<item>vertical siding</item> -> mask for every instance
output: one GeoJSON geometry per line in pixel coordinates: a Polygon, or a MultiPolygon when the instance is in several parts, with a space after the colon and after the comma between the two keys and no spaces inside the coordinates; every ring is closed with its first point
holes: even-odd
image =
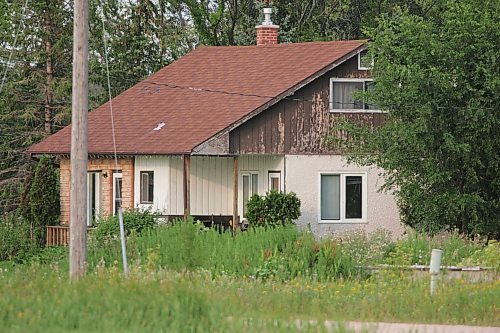
{"type": "Polygon", "coordinates": [[[233,170],[233,165],[232,158],[228,157],[207,157],[193,156],[191,159],[191,183],[190,187],[191,193],[191,214],[196,215],[231,215],[233,192],[232,180],[233,170]]]}
{"type": "Polygon", "coordinates": [[[169,172],[169,157],[158,157],[140,156],[135,159],[134,206],[140,208],[150,208],[163,214],[168,214],[170,210],[170,202],[169,185],[170,181],[169,172]],[[154,171],[154,183],[153,204],[140,204],[140,173],[143,171],[154,171]]]}
{"type": "Polygon", "coordinates": [[[171,176],[170,178],[173,182],[170,187],[170,190],[172,194],[171,199],[171,206],[170,215],[184,215],[183,192],[183,165],[181,156],[170,157],[170,168],[171,176]]]}
{"type": "MultiPolygon", "coordinates": [[[[243,200],[242,189],[242,173],[247,172],[254,172],[258,173],[258,193],[263,196],[268,190],[268,175],[269,171],[281,171],[281,184],[284,185],[284,159],[282,155],[241,155],[239,158],[239,167],[238,198],[238,215],[242,215],[243,200]]],[[[232,206],[232,197],[230,197],[228,202],[231,208],[232,206]]],[[[230,181],[231,185],[232,181],[230,181]]]]}
{"type": "MultiPolygon", "coordinates": [[[[183,215],[182,160],[180,156],[156,156],[154,157],[136,157],[135,162],[134,206],[154,209],[165,215],[183,215]],[[154,171],[154,204],[140,204],[140,171],[154,171]]],[[[232,215],[233,185],[233,157],[226,157],[192,156],[191,161],[190,189],[191,193],[191,205],[190,209],[192,215],[232,215]]],[[[284,170],[283,155],[244,155],[239,158],[239,204],[240,216],[243,203],[242,198],[241,172],[257,172],[259,176],[259,183],[258,190],[259,194],[265,194],[268,190],[268,171],[281,171],[283,185],[284,170]]]]}

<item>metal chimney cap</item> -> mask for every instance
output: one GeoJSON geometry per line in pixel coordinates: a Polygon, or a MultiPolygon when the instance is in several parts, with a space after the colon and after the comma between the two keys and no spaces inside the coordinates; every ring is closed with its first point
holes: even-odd
{"type": "Polygon", "coordinates": [[[264,18],[265,18],[263,23],[261,24],[264,25],[273,25],[273,24],[271,20],[272,8],[266,7],[267,8],[263,8],[264,18]]]}

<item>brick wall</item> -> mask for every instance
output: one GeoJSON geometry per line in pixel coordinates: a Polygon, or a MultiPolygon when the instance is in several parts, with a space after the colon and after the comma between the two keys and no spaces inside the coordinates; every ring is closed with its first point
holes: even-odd
{"type": "MultiPolygon", "coordinates": [[[[112,184],[113,180],[113,170],[115,170],[115,164],[113,159],[89,159],[88,166],[88,171],[101,171],[100,183],[101,187],[100,196],[100,209],[103,216],[108,215],[112,212],[113,202],[112,184]]],[[[61,217],[61,224],[65,225],[69,225],[70,207],[70,176],[71,172],[70,161],[67,157],[60,160],[60,195],[61,217]]],[[[131,158],[118,159],[119,170],[122,172],[122,207],[125,209],[133,207],[133,203],[134,197],[133,193],[134,173],[134,165],[132,157],[131,158]]]]}
{"type": "Polygon", "coordinates": [[[265,45],[278,44],[278,33],[279,27],[277,26],[270,26],[262,25],[256,27],[257,37],[257,45],[265,45]]]}

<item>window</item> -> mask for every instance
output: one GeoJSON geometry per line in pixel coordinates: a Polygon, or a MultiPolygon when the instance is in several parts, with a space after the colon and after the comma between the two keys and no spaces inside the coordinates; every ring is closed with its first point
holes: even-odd
{"type": "Polygon", "coordinates": [[[153,203],[154,183],[154,172],[152,171],[141,171],[140,174],[140,200],[141,204],[149,204],[153,203]]]}
{"type": "Polygon", "coordinates": [[[248,201],[253,194],[257,194],[258,192],[258,173],[256,172],[244,172],[246,173],[242,173],[242,183],[243,197],[243,217],[246,217],[247,207],[247,205],[248,201]]]}
{"type": "Polygon", "coordinates": [[[371,91],[374,87],[374,82],[370,79],[358,79],[336,78],[330,78],[330,110],[334,112],[359,112],[364,110],[368,110],[377,112],[376,107],[367,103],[364,99],[360,98],[356,95],[363,92],[371,91]]]}
{"type": "Polygon", "coordinates": [[[119,171],[113,173],[113,211],[115,215],[118,214],[118,209],[121,207],[122,203],[122,175],[121,171],[119,171]]]}
{"type": "Polygon", "coordinates": [[[270,191],[272,190],[281,191],[281,172],[279,171],[269,171],[268,176],[268,190],[270,191]]]}
{"type": "Polygon", "coordinates": [[[366,222],[367,192],[366,179],[366,174],[344,173],[325,173],[320,175],[320,218],[321,222],[335,222],[339,223],[356,222],[361,223],[366,222]]]}
{"type": "Polygon", "coordinates": [[[373,57],[368,54],[368,50],[365,50],[358,53],[358,69],[361,70],[371,70],[373,66],[374,62],[374,61],[373,57]]]}

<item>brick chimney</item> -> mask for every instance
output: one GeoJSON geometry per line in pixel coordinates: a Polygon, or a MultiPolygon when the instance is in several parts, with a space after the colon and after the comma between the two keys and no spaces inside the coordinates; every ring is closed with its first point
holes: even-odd
{"type": "Polygon", "coordinates": [[[256,26],[257,38],[257,45],[267,45],[278,44],[278,34],[279,26],[272,23],[271,18],[272,8],[264,8],[263,10],[265,18],[264,22],[260,25],[256,26]]]}

